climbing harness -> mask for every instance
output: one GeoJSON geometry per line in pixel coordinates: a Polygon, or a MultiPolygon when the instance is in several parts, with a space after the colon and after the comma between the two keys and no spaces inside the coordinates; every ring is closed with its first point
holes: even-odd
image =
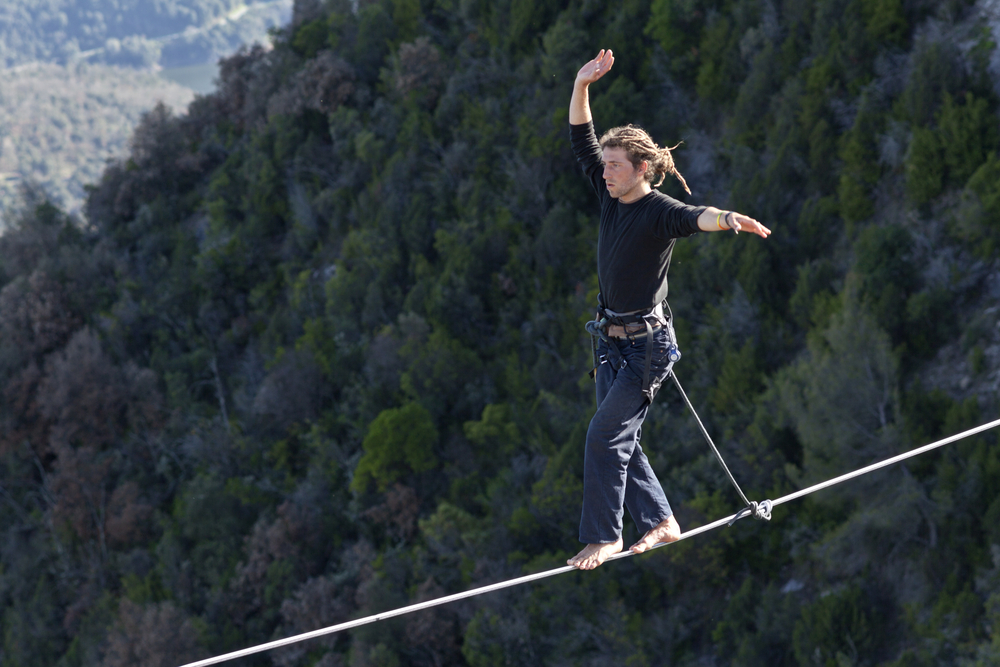
{"type": "Polygon", "coordinates": [[[604,363],[611,363],[620,370],[625,367],[626,363],[612,338],[634,340],[641,337],[646,338],[642,390],[651,404],[661,385],[660,378],[651,378],[650,370],[652,360],[653,334],[666,330],[668,366],[664,377],[671,372],[674,363],[681,358],[673,325],[672,313],[666,300],[653,309],[622,314],[608,310],[603,304],[600,293],[598,296],[598,319],[586,323],[585,328],[592,335],[593,368],[590,372],[591,379],[596,379],[597,368],[604,363]],[[598,340],[603,341],[608,348],[608,355],[600,355],[598,340]]]}
{"type": "MultiPolygon", "coordinates": [[[[427,601],[286,638],[187,664],[181,667],[205,667],[323,636],[347,630],[383,620],[434,607],[577,570],[576,566],[562,566],[556,568],[427,601]]],[[[1000,426],[999,419],[938,441],[798,491],[766,503],[774,507],[916,456],[1000,426]]],[[[750,506],[732,515],[682,533],[677,541],[684,540],[734,522],[747,514],[750,506]]],[[[609,557],[605,562],[623,559],[636,555],[630,551],[623,551],[609,557]]],[[[669,543],[657,543],[650,550],[665,546],[669,543]]]]}

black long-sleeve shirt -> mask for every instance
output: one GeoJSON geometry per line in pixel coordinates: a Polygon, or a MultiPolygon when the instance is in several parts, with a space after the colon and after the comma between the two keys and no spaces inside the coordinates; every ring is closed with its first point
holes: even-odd
{"type": "Polygon", "coordinates": [[[623,203],[611,196],[603,179],[603,155],[592,124],[569,125],[573,151],[598,195],[601,208],[598,244],[598,277],[604,307],[620,313],[652,309],[667,297],[667,273],[674,240],[679,237],[687,237],[699,231],[697,220],[705,207],[689,206],[654,189],[649,194],[630,204],[623,203]]]}

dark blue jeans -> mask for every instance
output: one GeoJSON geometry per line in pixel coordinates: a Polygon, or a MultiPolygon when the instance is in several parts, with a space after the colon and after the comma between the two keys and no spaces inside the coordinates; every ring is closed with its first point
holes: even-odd
{"type": "MultiPolygon", "coordinates": [[[[623,525],[623,511],[625,506],[643,534],[673,514],[663,490],[640,445],[641,427],[650,405],[642,389],[647,340],[643,335],[633,340],[611,338],[609,342],[599,341],[598,353],[605,362],[598,367],[596,378],[597,410],[590,423],[587,435],[584,470],[584,496],[580,530],[580,541],[588,544],[613,543],[621,536],[623,525]]],[[[668,335],[662,330],[653,334],[650,379],[664,381],[668,364],[667,353],[668,335]]]]}

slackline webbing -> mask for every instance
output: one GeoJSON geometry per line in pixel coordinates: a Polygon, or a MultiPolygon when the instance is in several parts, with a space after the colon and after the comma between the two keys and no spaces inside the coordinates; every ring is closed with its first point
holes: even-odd
{"type": "MultiPolygon", "coordinates": [[[[563,566],[557,568],[481,587],[464,592],[435,599],[267,643],[187,664],[180,667],[204,667],[243,657],[395,617],[553,576],[576,570],[576,566],[563,566]]],[[[991,429],[1000,425],[999,419],[988,423],[829,480],[817,484],[774,500],[771,505],[777,506],[835,485],[991,429]]],[[[678,541],[706,532],[727,524],[745,514],[743,510],[732,515],[682,533],[678,541]]],[[[606,562],[627,558],[636,554],[626,550],[609,557],[606,562]]],[[[649,550],[665,547],[668,543],[659,543],[649,550]]]]}

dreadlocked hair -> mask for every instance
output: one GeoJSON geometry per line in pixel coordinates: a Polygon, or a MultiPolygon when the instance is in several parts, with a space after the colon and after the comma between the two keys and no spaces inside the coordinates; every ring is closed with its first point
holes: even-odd
{"type": "Polygon", "coordinates": [[[687,193],[692,194],[685,180],[676,167],[671,153],[679,144],[671,148],[659,147],[645,130],[637,126],[629,124],[608,130],[599,141],[601,148],[619,148],[625,150],[632,165],[637,169],[641,162],[646,161],[649,165],[645,175],[646,180],[654,187],[661,185],[667,174],[671,174],[677,178],[687,193]]]}

